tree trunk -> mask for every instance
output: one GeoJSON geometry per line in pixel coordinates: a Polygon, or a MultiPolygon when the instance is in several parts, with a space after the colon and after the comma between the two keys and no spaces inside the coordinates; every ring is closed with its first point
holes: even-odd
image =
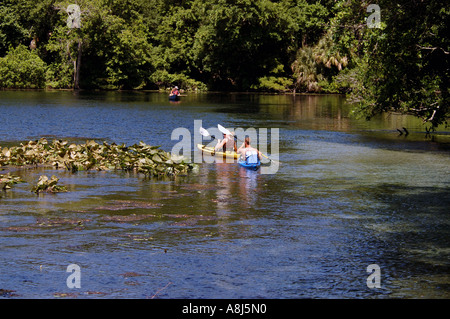
{"type": "Polygon", "coordinates": [[[75,89],[79,89],[80,70],[81,63],[82,49],[82,39],[80,39],[78,43],[78,54],[77,59],[78,60],[74,61],[74,87],[75,89]]]}

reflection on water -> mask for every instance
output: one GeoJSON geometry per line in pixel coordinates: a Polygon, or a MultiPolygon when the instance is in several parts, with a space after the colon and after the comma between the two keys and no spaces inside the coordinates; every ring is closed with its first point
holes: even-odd
{"type": "Polygon", "coordinates": [[[349,108],[341,97],[233,94],[190,95],[175,105],[168,102],[164,94],[145,93],[0,92],[0,105],[5,122],[0,128],[1,145],[46,135],[77,140],[96,138],[132,144],[142,140],[169,150],[177,141],[170,140],[172,130],[178,127],[193,129],[194,119],[202,119],[204,126],[280,128],[280,168],[276,175],[263,174],[226,163],[203,163],[198,173],[171,179],[147,179],[139,174],[120,172],[79,172],[75,174],[47,169],[4,169],[22,177],[26,182],[0,194],[0,289],[13,291],[0,297],[39,298],[69,297],[90,298],[148,298],[162,288],[159,298],[446,298],[450,296],[449,267],[450,217],[448,135],[442,133],[433,140],[424,137],[422,125],[414,119],[398,116],[380,117],[370,122],[360,121],[351,117],[349,108]],[[61,184],[69,189],[68,193],[36,195],[29,190],[42,174],[59,176],[61,184]],[[66,287],[66,266],[77,263],[82,271],[82,288],[75,291],[66,287]],[[381,267],[381,289],[371,289],[366,286],[367,266],[375,263],[381,267]],[[404,126],[410,130],[410,136],[398,136],[396,128],[404,126]]]}

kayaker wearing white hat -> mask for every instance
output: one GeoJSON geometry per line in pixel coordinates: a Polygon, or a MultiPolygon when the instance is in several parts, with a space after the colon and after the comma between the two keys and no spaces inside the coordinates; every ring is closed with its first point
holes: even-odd
{"type": "Polygon", "coordinates": [[[174,95],[178,96],[180,94],[178,90],[178,88],[176,85],[172,90],[170,94],[170,95],[174,95]]]}
{"type": "Polygon", "coordinates": [[[226,151],[230,151],[230,152],[234,150],[236,153],[237,149],[236,143],[233,136],[234,135],[224,134],[223,135],[224,139],[222,140],[218,140],[218,142],[216,146],[215,145],[215,150],[220,150],[221,148],[224,152],[226,151]]]}

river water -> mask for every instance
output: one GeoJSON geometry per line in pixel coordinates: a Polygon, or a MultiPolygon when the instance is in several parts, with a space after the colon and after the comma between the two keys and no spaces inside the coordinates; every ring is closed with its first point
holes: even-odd
{"type": "Polygon", "coordinates": [[[169,102],[165,94],[145,92],[4,92],[0,94],[0,147],[45,137],[81,142],[92,139],[130,145],[142,141],[169,151],[180,141],[170,137],[176,128],[185,128],[192,134],[191,153],[195,157],[195,120],[206,128],[213,128],[220,124],[228,128],[279,129],[279,154],[271,154],[272,140],[267,147],[267,154],[279,157],[280,164],[275,174],[249,171],[229,163],[203,162],[197,172],[171,179],[148,179],[135,173],[84,171],[73,174],[63,170],[2,168],[1,174],[8,172],[21,176],[26,182],[0,193],[0,298],[276,298],[450,298],[449,134],[443,128],[431,136],[425,136],[425,128],[418,119],[397,115],[381,116],[368,122],[352,118],[350,108],[341,96],[313,96],[234,94],[190,94],[177,103],[169,102]],[[42,174],[57,175],[70,192],[37,195],[29,191],[42,174]],[[69,288],[67,267],[73,263],[79,266],[80,288],[69,288]],[[368,273],[367,266],[378,265],[379,273],[368,273]],[[410,135],[397,133],[405,126],[410,135]],[[371,288],[378,279],[379,287],[371,288]]]}

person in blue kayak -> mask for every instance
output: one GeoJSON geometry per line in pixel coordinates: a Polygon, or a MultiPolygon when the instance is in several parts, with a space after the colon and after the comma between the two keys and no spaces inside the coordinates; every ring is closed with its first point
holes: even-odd
{"type": "Polygon", "coordinates": [[[220,150],[222,149],[225,153],[225,151],[231,151],[229,152],[235,151],[236,153],[237,149],[237,146],[234,138],[233,135],[231,135],[223,134],[223,140],[219,140],[215,147],[215,151],[220,150]]]}
{"type": "Polygon", "coordinates": [[[237,151],[238,154],[240,154],[242,159],[246,161],[247,164],[255,164],[261,161],[262,156],[260,152],[255,148],[253,148],[250,144],[250,137],[246,137],[243,144],[241,146],[237,151]]]}

